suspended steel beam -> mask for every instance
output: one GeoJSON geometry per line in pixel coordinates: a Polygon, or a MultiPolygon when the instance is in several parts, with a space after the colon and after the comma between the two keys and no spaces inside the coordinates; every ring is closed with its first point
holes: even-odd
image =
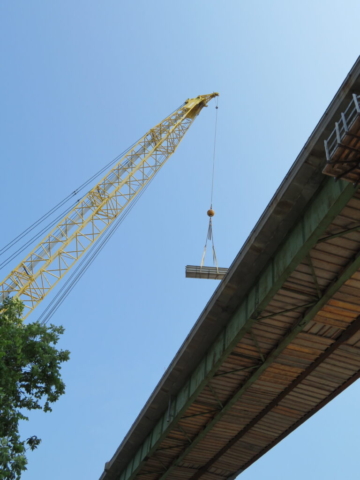
{"type": "Polygon", "coordinates": [[[224,278],[229,268],[212,267],[206,266],[197,266],[187,265],[185,270],[185,274],[186,278],[210,279],[221,280],[224,278]]]}

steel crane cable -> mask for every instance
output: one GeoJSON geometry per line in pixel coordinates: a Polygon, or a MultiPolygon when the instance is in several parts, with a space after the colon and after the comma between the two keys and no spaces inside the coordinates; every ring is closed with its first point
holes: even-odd
{"type": "Polygon", "coordinates": [[[53,213],[66,203],[72,196],[76,194],[76,190],[73,193],[69,195],[64,199],[56,205],[25,230],[16,237],[10,242],[1,249],[0,250],[0,256],[2,255],[31,231],[35,228],[53,213]]]}
{"type": "MultiPolygon", "coordinates": [[[[132,145],[125,150],[94,174],[87,180],[47,212],[2,248],[0,250],[0,257],[13,246],[17,243],[25,236],[38,226],[50,216],[54,213],[65,204],[72,198],[85,188],[94,180],[106,171],[113,165],[123,156],[130,151],[133,146],[137,144],[142,137],[141,137],[132,144],[132,145]]],[[[171,116],[185,104],[182,104],[168,116],[171,116]]],[[[6,258],[5,263],[0,265],[0,269],[8,263],[6,258]]],[[[126,166],[130,161],[126,161],[123,166],[126,166]]],[[[41,231],[46,231],[50,224],[41,231]]],[[[27,247],[32,242],[26,244],[27,247]]],[[[20,251],[24,251],[22,247],[20,251]]],[[[13,255],[11,259],[15,258],[13,255]]]]}
{"type": "Polygon", "coordinates": [[[137,142],[135,143],[103,167],[77,188],[70,194],[53,207],[36,221],[1,249],[0,250],[0,256],[10,249],[11,247],[17,243],[25,236],[38,226],[50,216],[86,187],[94,180],[115,163],[133,147],[137,142]]]}
{"type": "Polygon", "coordinates": [[[57,217],[44,227],[24,244],[20,247],[3,261],[0,265],[0,271],[11,262],[15,258],[29,246],[44,235],[44,234],[54,226],[65,216],[69,213],[78,202],[78,200],[72,204],[65,210],[60,213],[57,217]]]}
{"type": "Polygon", "coordinates": [[[210,205],[210,209],[206,212],[209,217],[209,222],[207,234],[201,262],[199,267],[203,267],[206,255],[207,248],[207,244],[208,240],[211,241],[212,245],[213,265],[218,269],[218,263],[215,248],[212,222],[212,218],[215,214],[213,207],[213,198],[214,184],[215,170],[216,148],[217,131],[218,115],[218,97],[216,103],[216,107],[214,137],[213,154],[212,171],[211,192],[210,205]]]}
{"type": "Polygon", "coordinates": [[[42,323],[47,323],[57,310],[75,286],[90,266],[112,236],[146,190],[151,182],[158,172],[154,176],[135,199],[133,203],[129,207],[110,228],[104,237],[92,252],[90,250],[91,255],[84,258],[53,300],[50,303],[38,320],[42,323]]]}
{"type": "Polygon", "coordinates": [[[37,321],[43,324],[47,323],[55,313],[85,273],[119,227],[127,216],[137,203],[159,171],[159,169],[134,200],[119,218],[111,226],[100,243],[94,245],[95,248],[90,249],[87,255],[83,259],[56,295],[39,317],[37,321]]]}
{"type": "MultiPolygon", "coordinates": [[[[7,265],[30,245],[40,238],[44,234],[48,231],[54,226],[64,217],[70,212],[81,199],[80,198],[73,203],[68,207],[54,219],[47,224],[37,233],[34,236],[6,258],[0,265],[0,270],[7,265]]],[[[95,177],[95,175],[80,187],[71,194],[72,195],[66,198],[69,200],[73,194],[78,193],[90,183],[95,177]]],[[[38,221],[37,224],[27,230],[22,237],[23,237],[36,227],[40,225],[41,221],[38,221]]],[[[51,213],[53,213],[60,208],[60,202],[56,208],[52,209],[51,213]]],[[[15,245],[21,238],[18,240],[13,242],[6,250],[15,245]]],[[[119,158],[123,155],[121,153],[118,157],[111,162],[113,164],[119,158]]],[[[124,169],[129,163],[129,161],[125,161],[123,165],[124,169]]],[[[102,170],[107,169],[109,164],[102,169],[102,170]]],[[[99,171],[97,176],[104,172],[99,171]]],[[[62,204],[66,203],[66,201],[63,201],[62,204]]],[[[44,217],[42,221],[46,220],[44,217]]],[[[49,216],[50,212],[46,215],[49,216]]]]}
{"type": "Polygon", "coordinates": [[[214,139],[213,152],[213,157],[212,174],[211,193],[210,209],[212,209],[213,197],[214,183],[215,169],[216,149],[217,130],[218,116],[218,96],[216,99],[216,103],[215,110],[216,108],[215,121],[214,139]]]}

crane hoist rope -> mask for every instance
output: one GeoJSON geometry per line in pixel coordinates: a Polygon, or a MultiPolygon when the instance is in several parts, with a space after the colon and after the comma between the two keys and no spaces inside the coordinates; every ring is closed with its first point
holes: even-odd
{"type": "Polygon", "coordinates": [[[190,278],[213,279],[220,280],[224,277],[228,270],[227,268],[219,268],[214,242],[212,219],[216,213],[213,209],[213,200],[214,184],[215,170],[216,148],[217,133],[218,113],[218,98],[215,107],[216,111],[215,118],[214,141],[213,151],[212,172],[211,186],[210,207],[207,211],[207,213],[209,220],[205,244],[200,264],[201,266],[187,265],[185,271],[185,277],[190,278]],[[205,266],[204,265],[206,257],[208,241],[211,242],[213,262],[213,267],[205,266]]]}
{"type": "MultiPolygon", "coordinates": [[[[46,220],[52,216],[56,212],[65,205],[83,190],[97,178],[110,168],[113,165],[119,161],[137,142],[134,142],[133,144],[104,166],[58,203],[7,244],[0,249],[0,258],[15,245],[28,235],[46,220]]],[[[9,262],[15,258],[30,245],[32,244],[53,226],[73,208],[79,199],[64,209],[56,218],[51,220],[29,240],[21,245],[16,251],[12,253],[0,263],[0,270],[4,268],[9,262]]]]}
{"type": "Polygon", "coordinates": [[[19,297],[25,305],[24,319],[32,312],[75,264],[105,232],[151,180],[174,152],[198,114],[217,93],[213,93],[186,100],[184,104],[145,134],[75,206],[67,213],[45,237],[10,273],[0,284],[0,303],[9,296],[19,297]]]}
{"type": "Polygon", "coordinates": [[[215,112],[216,110],[215,117],[215,122],[214,137],[213,154],[212,173],[211,192],[210,205],[210,209],[212,209],[213,199],[214,184],[215,170],[216,149],[217,132],[218,116],[218,97],[216,100],[215,112]]]}
{"type": "Polygon", "coordinates": [[[55,296],[46,307],[38,319],[39,322],[43,324],[48,322],[87,270],[102,250],[130,212],[134,207],[151,183],[157,174],[145,185],[144,189],[140,192],[129,206],[117,219],[109,228],[100,240],[92,246],[88,254],[84,256],[74,268],[68,278],[66,278],[65,282],[55,296]]]}
{"type": "Polygon", "coordinates": [[[213,209],[213,198],[214,184],[215,170],[216,148],[217,129],[218,111],[218,98],[216,101],[216,107],[214,137],[213,156],[212,169],[211,190],[210,203],[210,207],[207,212],[208,218],[209,216],[209,221],[206,239],[202,257],[200,267],[204,267],[205,257],[206,259],[207,244],[208,240],[211,241],[212,245],[213,265],[216,269],[218,274],[218,263],[215,249],[213,232],[212,219],[216,213],[213,209]]]}
{"type": "MultiPolygon", "coordinates": [[[[141,140],[139,139],[104,166],[58,203],[22,232],[16,236],[13,240],[0,249],[0,257],[4,255],[6,251],[10,250],[14,245],[18,243],[37,227],[58,210],[88,186],[101,175],[108,170],[116,163],[132,148],[141,140]]],[[[50,230],[51,227],[57,223],[57,219],[64,217],[75,205],[78,200],[76,200],[73,204],[66,208],[57,218],[50,221],[41,231],[36,233],[33,237],[5,259],[0,265],[0,270],[3,268],[20,253],[26,249],[30,245],[34,243],[44,233],[50,230]]],[[[179,107],[171,113],[174,113],[181,107],[179,107]]]]}
{"type": "Polygon", "coordinates": [[[118,162],[120,158],[124,156],[137,142],[136,142],[128,148],[101,169],[82,184],[70,194],[57,204],[21,233],[0,250],[0,257],[4,255],[5,252],[9,250],[17,244],[34,230],[37,232],[33,236],[5,258],[0,264],[0,271],[24,251],[25,251],[45,234],[73,209],[80,199],[75,200],[71,205],[66,207],[63,211],[54,218],[51,219],[41,230],[37,231],[36,228],[44,222],[48,218],[49,218],[63,206],[71,200],[76,195],[86,188],[92,182],[106,171],[113,165],[118,162]]]}

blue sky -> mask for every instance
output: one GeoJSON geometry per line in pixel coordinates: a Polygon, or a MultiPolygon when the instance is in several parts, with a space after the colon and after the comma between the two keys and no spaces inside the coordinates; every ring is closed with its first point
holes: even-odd
{"type": "MultiPolygon", "coordinates": [[[[357,57],[360,37],[358,25],[360,6],[358,1],[305,0],[301,2],[224,0],[138,1],[2,1],[0,5],[1,102],[0,137],[2,219],[0,245],[4,245],[188,98],[207,93],[220,91],[214,203],[214,236],[220,266],[229,266],[357,57]]],[[[37,451],[29,454],[29,469],[23,480],[97,479],[114,452],[215,289],[218,283],[184,279],[185,264],[199,264],[207,229],[206,213],[210,200],[213,136],[215,113],[214,102],[195,121],[182,144],[51,321],[67,328],[61,346],[71,350],[71,360],[62,370],[68,391],[49,414],[35,413],[23,429],[23,436],[38,435],[44,441],[37,451]]],[[[359,384],[354,385],[239,477],[245,480],[264,478],[285,479],[356,478],[359,432],[359,384]]]]}

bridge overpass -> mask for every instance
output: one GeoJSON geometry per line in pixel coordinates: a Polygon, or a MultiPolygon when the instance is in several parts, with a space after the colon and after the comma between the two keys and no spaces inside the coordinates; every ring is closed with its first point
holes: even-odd
{"type": "MultiPolygon", "coordinates": [[[[128,433],[110,461],[106,463],[101,480],[232,480],[360,377],[360,192],[357,185],[360,153],[360,57],[337,93],[236,258],[128,433]]],[[[272,168],[269,160],[263,168],[272,168]]]]}

